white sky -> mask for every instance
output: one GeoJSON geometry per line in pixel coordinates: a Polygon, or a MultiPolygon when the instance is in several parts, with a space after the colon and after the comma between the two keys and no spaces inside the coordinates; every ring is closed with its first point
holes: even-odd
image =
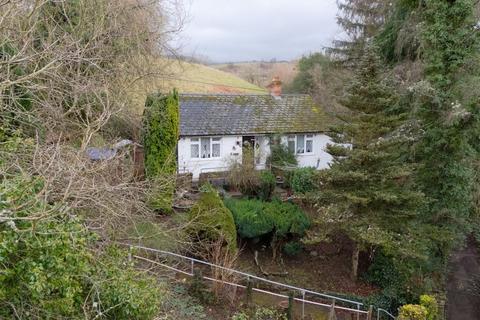
{"type": "Polygon", "coordinates": [[[318,51],[331,44],[332,40],[340,34],[340,30],[336,23],[337,6],[335,0],[191,0],[187,5],[188,21],[182,32],[182,39],[179,44],[182,48],[182,52],[187,55],[206,56],[215,62],[230,62],[252,60],[269,60],[273,58],[280,60],[290,60],[312,52],[318,51]]]}

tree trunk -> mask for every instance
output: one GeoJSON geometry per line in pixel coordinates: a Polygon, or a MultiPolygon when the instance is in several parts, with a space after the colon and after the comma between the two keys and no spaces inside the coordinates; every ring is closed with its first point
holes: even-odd
{"type": "Polygon", "coordinates": [[[351,277],[353,281],[356,281],[358,277],[358,270],[359,258],[359,254],[360,250],[358,244],[354,244],[352,254],[352,272],[351,277]]]}

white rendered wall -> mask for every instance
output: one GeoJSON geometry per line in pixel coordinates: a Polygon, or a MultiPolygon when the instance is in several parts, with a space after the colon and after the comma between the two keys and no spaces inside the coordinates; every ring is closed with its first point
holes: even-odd
{"type": "MultiPolygon", "coordinates": [[[[184,137],[179,140],[178,145],[178,173],[192,173],[194,180],[198,180],[201,173],[216,172],[222,172],[227,171],[234,162],[242,163],[242,136],[222,136],[220,144],[220,158],[191,158],[190,149],[191,142],[189,137],[184,137]]],[[[332,144],[331,138],[323,134],[313,134],[313,152],[308,154],[297,154],[298,167],[312,167],[318,170],[329,168],[331,162],[333,157],[325,151],[327,144],[332,144]]],[[[266,168],[266,163],[267,159],[270,154],[270,138],[267,136],[255,136],[255,161],[257,170],[262,170],[266,168]]],[[[281,136],[281,143],[287,144],[287,135],[281,136]]]]}
{"type": "MultiPolygon", "coordinates": [[[[327,144],[333,144],[331,138],[326,135],[322,134],[313,134],[313,152],[308,154],[296,154],[297,161],[299,167],[312,167],[318,170],[325,169],[329,168],[333,157],[328,153],[326,151],[327,144]]],[[[281,136],[281,143],[287,145],[287,135],[281,136]]]]}
{"type": "Polygon", "coordinates": [[[220,158],[191,158],[191,150],[190,146],[191,142],[189,137],[180,138],[178,145],[178,169],[179,173],[193,173],[193,180],[198,180],[201,173],[228,171],[229,168],[234,161],[241,162],[242,156],[242,136],[222,136],[220,143],[220,158]]]}

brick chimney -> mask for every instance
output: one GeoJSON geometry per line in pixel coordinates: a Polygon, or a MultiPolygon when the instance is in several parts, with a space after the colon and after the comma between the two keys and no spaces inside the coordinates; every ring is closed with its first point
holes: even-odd
{"type": "Polygon", "coordinates": [[[279,77],[280,76],[274,76],[271,82],[267,87],[268,88],[271,95],[275,98],[276,98],[280,99],[282,94],[282,83],[279,77]]]}

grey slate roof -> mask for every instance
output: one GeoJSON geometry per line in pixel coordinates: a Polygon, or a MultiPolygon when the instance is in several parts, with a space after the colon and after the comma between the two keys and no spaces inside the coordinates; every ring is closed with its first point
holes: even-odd
{"type": "Polygon", "coordinates": [[[282,95],[281,99],[277,99],[269,95],[264,95],[186,94],[180,94],[180,136],[220,135],[238,135],[261,134],[290,133],[310,133],[326,131],[331,123],[329,118],[319,106],[315,105],[311,97],[307,95],[282,95]]]}

